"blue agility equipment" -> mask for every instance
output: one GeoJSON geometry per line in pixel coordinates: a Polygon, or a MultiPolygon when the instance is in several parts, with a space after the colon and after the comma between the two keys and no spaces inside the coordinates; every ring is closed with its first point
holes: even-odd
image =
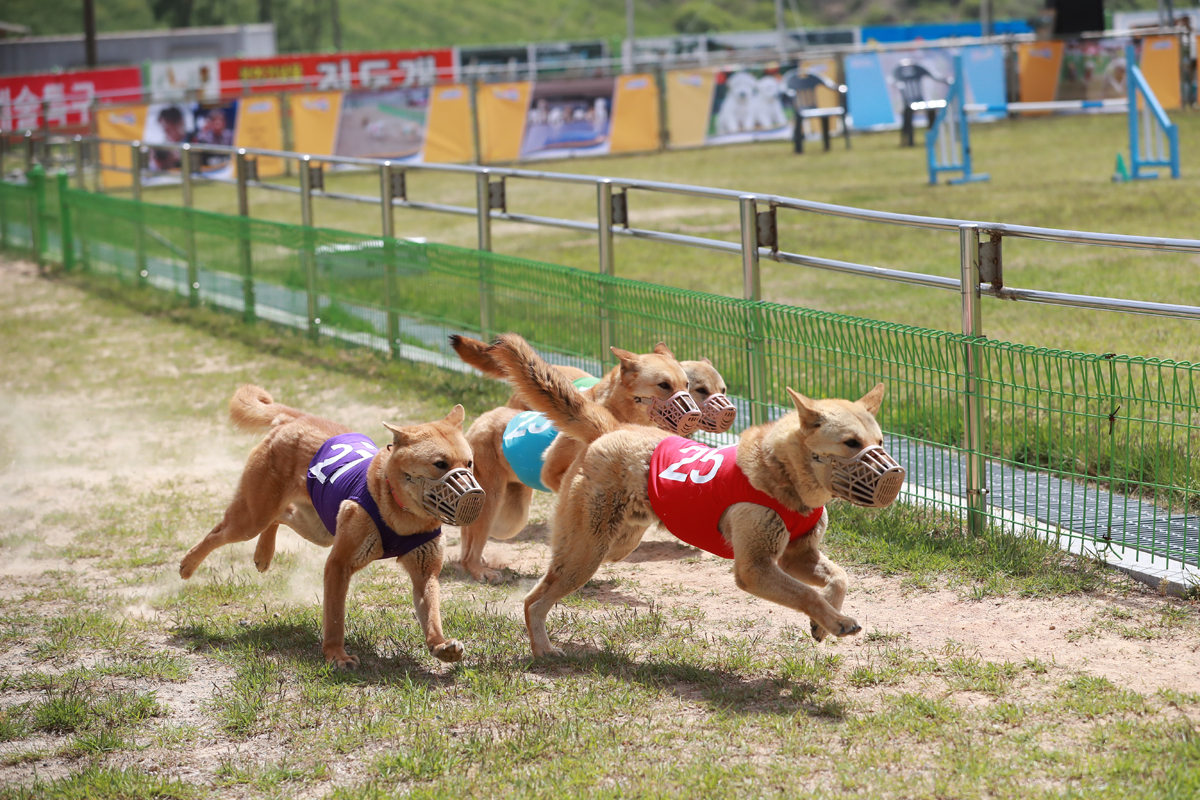
{"type": "Polygon", "coordinates": [[[1137,64],[1134,46],[1126,45],[1128,108],[1128,119],[1130,146],[1130,178],[1134,180],[1158,178],[1158,172],[1146,169],[1153,167],[1170,167],[1172,178],[1180,178],[1178,128],[1168,117],[1137,64]]]}
{"type": "Polygon", "coordinates": [[[944,104],[938,111],[933,126],[926,134],[926,151],[930,185],[936,184],[938,173],[957,172],[962,175],[947,181],[952,184],[989,180],[988,174],[973,174],[972,167],[968,120],[965,107],[966,83],[964,79],[962,56],[957,54],[954,58],[954,77],[944,104]]]}

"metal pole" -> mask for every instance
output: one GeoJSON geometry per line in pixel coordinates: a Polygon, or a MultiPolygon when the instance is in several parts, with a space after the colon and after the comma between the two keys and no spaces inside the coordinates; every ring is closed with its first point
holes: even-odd
{"type": "Polygon", "coordinates": [[[137,283],[141,285],[145,284],[148,278],[147,260],[145,246],[145,237],[142,200],[142,153],[140,141],[134,141],[130,146],[131,166],[131,189],[132,197],[137,203],[136,210],[137,222],[135,237],[137,283]]]}
{"type": "Polygon", "coordinates": [[[182,196],[187,221],[186,230],[186,243],[187,275],[190,306],[199,307],[201,299],[195,232],[195,227],[192,158],[191,144],[183,144],[181,156],[182,196]]]}
{"type": "Polygon", "coordinates": [[[787,52],[787,32],[783,4],[783,0],[775,0],[774,4],[775,10],[776,27],[778,38],[778,49],[780,56],[786,56],[787,52]]]}
{"type": "Polygon", "coordinates": [[[302,264],[306,278],[307,304],[310,338],[316,342],[319,337],[319,325],[316,268],[313,250],[314,242],[312,235],[313,214],[312,207],[311,167],[310,156],[304,155],[300,162],[300,190],[302,224],[304,228],[304,242],[301,254],[302,264]]]}
{"type": "Polygon", "coordinates": [[[635,31],[634,0],[625,0],[626,26],[626,37],[623,43],[623,73],[632,73],[635,68],[635,31]]]}
{"type": "MultiPolygon", "coordinates": [[[[613,277],[615,273],[613,230],[612,225],[612,181],[608,179],[597,180],[597,206],[599,269],[601,275],[613,277]]],[[[600,362],[605,363],[609,360],[613,344],[610,293],[610,286],[605,282],[604,286],[602,306],[599,310],[600,324],[600,362]]]]}
{"type": "Polygon", "coordinates": [[[86,143],[81,135],[74,136],[74,155],[75,183],[78,189],[82,191],[86,191],[85,171],[85,149],[86,143]]]}
{"type": "Polygon", "coordinates": [[[35,148],[34,135],[32,130],[26,130],[25,135],[25,149],[26,171],[31,170],[35,160],[35,148]]]}
{"type": "Polygon", "coordinates": [[[70,272],[74,270],[76,261],[75,257],[74,236],[68,190],[69,178],[65,169],[60,169],[56,176],[56,180],[59,199],[60,229],[60,246],[64,271],[70,272]]]}
{"type": "Polygon", "coordinates": [[[747,335],[747,345],[749,376],[749,397],[752,425],[757,425],[767,421],[766,406],[766,378],[762,347],[764,341],[761,311],[758,305],[761,300],[761,287],[758,246],[758,225],[756,199],[751,195],[744,195],[739,198],[741,229],[741,239],[743,274],[743,296],[748,302],[747,335]]]}
{"type": "Polygon", "coordinates": [[[387,318],[386,323],[389,350],[393,358],[400,358],[400,342],[399,319],[395,308],[396,296],[396,248],[394,224],[394,195],[392,182],[393,170],[391,161],[385,161],[380,167],[380,177],[382,244],[385,274],[384,297],[387,318]]]}
{"type": "Polygon", "coordinates": [[[256,316],[256,301],[252,270],[252,245],[250,239],[250,228],[248,221],[250,214],[248,194],[248,168],[245,148],[240,148],[236,155],[236,172],[238,212],[243,221],[239,229],[239,239],[238,244],[239,258],[243,280],[243,320],[248,324],[254,323],[256,316]]]}
{"type": "Polygon", "coordinates": [[[978,225],[960,224],[961,301],[962,332],[968,338],[964,345],[964,427],[965,435],[968,530],[975,535],[982,534],[985,522],[986,493],[981,435],[980,354],[976,337],[982,337],[982,323],[980,313],[979,273],[980,265],[980,234],[978,225]]]}
{"type": "MultiPolygon", "coordinates": [[[[485,169],[476,174],[478,239],[478,250],[482,253],[490,253],[492,247],[490,209],[490,188],[489,171],[485,169]]],[[[479,263],[480,330],[485,341],[491,336],[492,327],[490,276],[490,259],[485,255],[480,255],[479,263]]]]}

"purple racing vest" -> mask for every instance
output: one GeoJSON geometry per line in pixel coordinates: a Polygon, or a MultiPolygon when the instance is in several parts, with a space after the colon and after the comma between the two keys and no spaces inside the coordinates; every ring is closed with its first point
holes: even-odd
{"type": "Polygon", "coordinates": [[[441,535],[441,526],[426,532],[403,536],[399,535],[383,521],[376,502],[368,489],[367,477],[368,469],[379,448],[364,434],[350,433],[332,437],[322,444],[311,461],[307,476],[307,489],[312,503],[320,518],[330,533],[336,535],[337,517],[342,501],[349,500],[355,502],[369,515],[379,531],[383,548],[382,559],[399,557],[441,535]]]}

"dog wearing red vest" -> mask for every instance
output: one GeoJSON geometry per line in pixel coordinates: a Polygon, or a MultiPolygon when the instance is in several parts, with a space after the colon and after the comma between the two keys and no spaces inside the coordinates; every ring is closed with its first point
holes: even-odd
{"type": "Polygon", "coordinates": [[[850,636],[862,630],[856,620],[840,612],[847,590],[847,574],[820,551],[828,517],[823,508],[834,497],[832,460],[850,460],[861,451],[880,449],[883,434],[875,418],[885,393],[881,382],[859,400],[812,400],[788,388],[796,410],[779,420],[745,430],[736,448],[712,450],[650,427],[622,424],[601,406],[587,399],[514,333],[499,336],[488,353],[501,364],[515,390],[530,407],[546,414],[564,434],[586,444],[563,478],[553,524],[551,561],[547,573],[525,599],[526,622],[534,656],[563,654],[548,639],[545,618],[554,604],[585,584],[605,561],[621,561],[637,547],[645,530],[657,521],[679,526],[674,517],[689,508],[690,500],[663,500],[664,484],[702,485],[697,496],[713,492],[718,471],[736,471],[747,485],[730,489],[714,519],[697,519],[695,527],[713,525],[716,531],[667,529],[676,535],[734,561],[735,583],[744,591],[807,614],[814,638],[850,636]]]}

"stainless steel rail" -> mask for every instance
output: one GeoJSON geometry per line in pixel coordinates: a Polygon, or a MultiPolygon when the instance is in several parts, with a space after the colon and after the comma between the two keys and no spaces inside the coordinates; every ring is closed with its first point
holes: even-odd
{"type": "MultiPolygon", "coordinates": [[[[773,194],[746,192],[676,183],[514,168],[431,164],[396,164],[379,159],[306,155],[285,151],[192,144],[189,151],[229,155],[231,160],[268,157],[305,161],[313,166],[330,165],[378,170],[387,162],[395,173],[422,172],[474,176],[478,185],[476,206],[461,206],[396,197],[391,198],[392,207],[478,217],[481,249],[490,249],[492,221],[512,222],[596,234],[600,271],[611,275],[613,253],[605,243],[613,236],[698,248],[738,255],[757,272],[761,259],[886,281],[950,291],[961,291],[961,279],[892,269],[813,256],[782,249],[773,225],[775,212],[781,209],[863,222],[959,233],[968,224],[998,252],[1005,237],[1067,244],[1200,254],[1200,240],[1114,234],[887,212],[805,200],[773,194]],[[740,212],[740,241],[730,241],[632,226],[623,197],[631,190],[743,204],[751,199],[757,212],[752,216],[740,212]],[[506,206],[504,184],[507,180],[536,181],[595,186],[612,206],[598,211],[596,220],[575,220],[509,211],[506,206]],[[751,260],[745,250],[747,241],[759,244],[751,260]],[[770,215],[770,230],[760,228],[762,216],[770,215]],[[622,199],[620,216],[616,215],[616,198],[622,199]],[[501,185],[495,197],[491,194],[496,183],[501,185]]],[[[1004,286],[1002,277],[981,269],[983,277],[975,290],[981,295],[1004,300],[1200,320],[1200,307],[1004,286]]],[[[305,195],[301,200],[310,210],[313,197],[382,206],[381,196],[332,191],[320,185],[307,188],[253,179],[244,185],[264,190],[305,195]]],[[[94,138],[95,144],[131,147],[129,142],[94,138]]],[[[237,185],[237,179],[207,177],[209,182],[237,185]]],[[[154,149],[182,149],[181,145],[161,144],[154,149]]],[[[757,284],[757,274],[745,284],[757,284]]]]}

